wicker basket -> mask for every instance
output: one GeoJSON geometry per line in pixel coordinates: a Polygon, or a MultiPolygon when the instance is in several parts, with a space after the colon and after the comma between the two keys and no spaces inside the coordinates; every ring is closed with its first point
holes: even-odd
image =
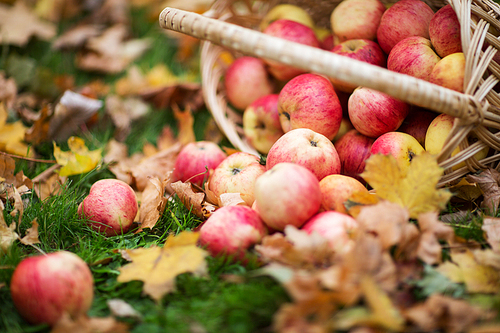
{"type": "MultiPolygon", "coordinates": [[[[454,126],[438,158],[440,165],[446,170],[438,186],[446,186],[460,179],[466,174],[490,167],[499,167],[500,153],[500,95],[493,90],[500,77],[500,66],[492,59],[500,45],[500,41],[488,31],[490,24],[500,30],[500,5],[490,0],[450,0],[462,27],[461,35],[463,51],[466,58],[465,93],[461,93],[415,78],[325,51],[265,35],[255,30],[256,23],[270,7],[278,2],[253,0],[217,0],[209,11],[202,15],[165,7],[159,17],[161,28],[177,31],[204,40],[202,44],[201,65],[202,84],[205,101],[220,128],[235,147],[243,151],[258,154],[245,140],[241,126],[241,114],[230,107],[220,83],[227,65],[220,61],[220,56],[225,50],[277,61],[344,81],[351,84],[371,88],[388,94],[403,101],[455,117],[454,126]],[[492,154],[478,162],[473,156],[487,146],[491,147],[492,154]],[[479,140],[470,146],[466,137],[472,132],[479,140]],[[481,19],[476,25],[471,19],[471,12],[481,19]],[[452,167],[464,161],[466,166],[453,171],[452,167]],[[458,145],[462,150],[451,158],[451,154],[458,145]],[[482,47],[485,40],[491,45],[483,52],[482,47]]],[[[315,0],[282,1],[312,9],[314,20],[327,26],[331,12],[339,0],[315,0]]],[[[446,2],[427,2],[435,9],[445,6],[446,2]]]]}

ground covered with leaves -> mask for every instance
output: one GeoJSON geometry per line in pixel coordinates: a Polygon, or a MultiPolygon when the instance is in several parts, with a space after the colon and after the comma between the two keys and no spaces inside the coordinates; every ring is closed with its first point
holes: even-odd
{"type": "Polygon", "coordinates": [[[209,1],[108,0],[98,1],[62,0],[23,1],[0,1],[0,269],[0,332],[330,332],[334,331],[375,332],[389,331],[500,332],[500,221],[497,211],[500,201],[500,173],[492,168],[465,178],[459,183],[443,190],[435,187],[442,173],[433,156],[424,154],[415,158],[407,174],[403,174],[391,157],[372,156],[363,175],[373,192],[353,196],[346,207],[359,223],[346,244],[336,248],[321,237],[288,226],[283,233],[270,234],[241,261],[228,257],[212,257],[198,245],[197,228],[216,208],[241,202],[233,197],[223,199],[190,184],[168,182],[175,157],[183,145],[198,140],[211,140],[234,152],[218,130],[202,100],[198,67],[198,43],[193,39],[161,31],[157,22],[159,13],[166,5],[199,12],[206,10],[209,1]],[[72,251],[88,263],[95,281],[94,300],[87,317],[63,320],[55,327],[31,325],[16,312],[8,287],[15,267],[26,257],[60,250],[72,251]],[[104,178],[118,178],[133,186],[141,204],[134,229],[126,235],[107,237],[92,230],[76,210],[94,182],[104,178]]]}

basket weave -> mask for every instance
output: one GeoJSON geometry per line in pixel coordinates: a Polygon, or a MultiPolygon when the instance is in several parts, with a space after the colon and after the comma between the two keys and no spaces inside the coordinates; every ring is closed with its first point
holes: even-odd
{"type": "MultiPolygon", "coordinates": [[[[356,85],[378,90],[406,102],[455,117],[454,126],[438,158],[441,167],[446,170],[438,185],[446,186],[460,179],[466,174],[490,167],[499,167],[500,153],[500,95],[493,90],[500,77],[500,65],[491,60],[500,46],[500,41],[488,31],[490,25],[500,30],[500,5],[490,0],[449,0],[457,15],[461,26],[462,47],[466,58],[464,94],[422,80],[315,48],[266,35],[255,30],[256,25],[268,9],[280,1],[248,0],[217,0],[209,11],[202,15],[167,7],[162,12],[159,19],[161,28],[177,31],[203,40],[201,59],[201,71],[204,99],[219,127],[234,146],[243,151],[258,154],[245,140],[241,126],[241,114],[230,107],[220,83],[227,66],[220,58],[221,54],[228,49],[234,52],[277,61],[297,67],[306,71],[318,73],[356,85]],[[479,161],[473,156],[488,145],[494,153],[479,161]],[[472,132],[479,140],[470,146],[466,137],[472,132]],[[452,172],[452,167],[464,161],[466,166],[452,172]],[[476,25],[471,19],[471,12],[481,19],[476,25]],[[451,154],[458,145],[462,150],[451,158],[451,154]],[[485,40],[491,45],[483,52],[483,44],[485,40]]],[[[294,0],[282,2],[293,3],[309,10],[317,23],[328,25],[330,13],[340,0],[294,0]]],[[[426,2],[435,10],[447,4],[439,1],[426,2]]]]}

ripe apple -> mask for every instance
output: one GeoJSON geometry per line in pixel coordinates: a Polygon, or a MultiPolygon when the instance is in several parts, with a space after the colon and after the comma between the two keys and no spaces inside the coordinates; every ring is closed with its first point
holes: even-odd
{"type": "Polygon", "coordinates": [[[244,110],[249,105],[258,98],[270,94],[274,91],[274,83],[267,70],[264,61],[258,58],[247,56],[243,56],[236,59],[227,69],[224,78],[224,85],[228,101],[236,108],[240,110],[244,110]]]}
{"type": "Polygon", "coordinates": [[[421,154],[425,151],[421,144],[413,137],[408,134],[400,132],[389,132],[379,136],[373,143],[370,152],[372,154],[376,154],[393,155],[395,158],[399,167],[403,174],[407,174],[406,173],[414,156],[421,154]]]}
{"type": "Polygon", "coordinates": [[[383,3],[379,0],[344,0],[339,3],[332,12],[330,17],[333,33],[338,36],[340,42],[355,39],[362,39],[375,40],[377,36],[377,30],[382,16],[386,9],[383,3]]]}
{"type": "MultiPolygon", "coordinates": [[[[320,44],[313,29],[300,23],[294,21],[283,19],[279,19],[269,24],[263,31],[264,34],[285,39],[294,42],[310,46],[319,48],[320,44]]],[[[277,79],[281,81],[287,81],[300,74],[304,73],[304,70],[271,60],[264,60],[268,65],[268,71],[277,79]]]]}
{"type": "Polygon", "coordinates": [[[344,175],[336,174],[327,176],[320,181],[320,187],[322,194],[322,201],[320,210],[327,211],[331,210],[346,214],[347,212],[344,204],[354,192],[368,192],[367,188],[358,180],[352,177],[344,175]]]}
{"type": "Polygon", "coordinates": [[[425,80],[429,80],[430,75],[434,67],[439,61],[441,59],[435,52],[432,47],[430,40],[426,38],[418,36],[414,36],[403,39],[394,46],[389,54],[387,62],[387,69],[419,78],[425,80]]]}
{"type": "Polygon", "coordinates": [[[300,7],[292,4],[278,4],[271,8],[262,19],[259,26],[260,31],[263,31],[273,22],[280,19],[284,19],[294,21],[302,24],[311,28],[314,28],[314,22],[313,20],[307,11],[300,7]]]}
{"type": "Polygon", "coordinates": [[[271,94],[261,97],[255,101],[246,108],[243,114],[243,128],[245,137],[252,146],[258,151],[263,154],[267,154],[271,147],[284,133],[281,126],[278,110],[278,94],[271,94]]]}
{"type": "Polygon", "coordinates": [[[448,55],[443,58],[435,65],[430,74],[429,79],[430,82],[459,92],[464,92],[464,87],[465,65],[466,62],[464,54],[461,52],[453,53],[448,55]]]}
{"type": "Polygon", "coordinates": [[[298,164],[292,163],[278,163],[258,178],[255,183],[255,194],[256,208],[265,224],[270,227],[279,231],[283,231],[286,225],[292,225],[298,228],[311,217],[318,212],[321,204],[321,192],[318,179],[310,170],[298,164]]]}
{"type": "MultiPolygon", "coordinates": [[[[386,56],[378,44],[372,40],[364,39],[352,39],[343,42],[335,46],[331,51],[336,54],[369,63],[370,64],[382,67],[386,67],[386,63],[387,61],[386,56]]],[[[336,90],[345,91],[343,92],[351,93],[357,86],[349,84],[333,78],[330,78],[336,90]]],[[[371,0],[361,0],[364,1],[373,1],[371,0]]]]}
{"type": "Polygon", "coordinates": [[[112,236],[128,232],[132,225],[138,210],[138,205],[136,196],[134,190],[126,183],[120,180],[114,179],[103,179],[96,182],[91,186],[89,194],[80,204],[78,208],[78,214],[80,218],[89,218],[88,224],[96,231],[103,233],[107,236],[112,236]]]}
{"type": "Polygon", "coordinates": [[[320,43],[320,48],[324,50],[330,50],[334,47],[335,39],[336,39],[334,35],[331,30],[326,28],[320,27],[315,27],[313,28],[320,43]]]}
{"type": "Polygon", "coordinates": [[[349,118],[350,117],[343,117],[341,123],[339,130],[337,134],[332,141],[334,144],[343,136],[348,132],[354,128],[349,118]]]}
{"type": "Polygon", "coordinates": [[[365,180],[359,175],[364,171],[366,158],[369,158],[371,147],[375,139],[366,136],[360,133],[355,129],[348,132],[335,143],[335,146],[338,153],[341,164],[341,174],[352,177],[365,184],[365,180]]]}
{"type": "Polygon", "coordinates": [[[93,276],[86,263],[78,255],[65,251],[60,251],[42,255],[33,256],[22,260],[13,273],[10,285],[10,289],[13,302],[16,308],[23,317],[32,324],[40,324],[45,323],[51,326],[55,325],[64,313],[68,313],[72,319],[85,315],[90,308],[93,300],[93,276]]]}
{"type": "Polygon", "coordinates": [[[324,211],[326,212],[321,212],[315,215],[304,224],[301,229],[310,234],[316,232],[328,240],[328,242],[331,248],[338,253],[344,253],[349,251],[354,244],[354,242],[350,235],[356,232],[359,226],[358,222],[349,215],[333,211],[324,211]]]}
{"type": "Polygon", "coordinates": [[[432,111],[412,105],[410,108],[410,112],[403,122],[403,123],[398,129],[399,132],[403,132],[408,134],[416,138],[419,143],[425,148],[425,138],[427,130],[429,126],[432,121],[438,114],[432,111]]]}
{"type": "Polygon", "coordinates": [[[266,171],[266,167],[264,165],[260,164],[259,157],[245,152],[237,152],[224,159],[215,170],[209,181],[208,188],[218,196],[224,193],[240,193],[242,198],[248,206],[252,206],[254,199],[254,184],[256,179],[266,171]]]}
{"type": "Polygon", "coordinates": [[[281,90],[279,94],[278,105],[278,110],[282,128],[285,133],[293,129],[302,128],[307,128],[323,135],[332,140],[338,132],[342,118],[342,110],[340,102],[330,80],[322,76],[314,74],[302,74],[289,81],[281,90]]]}
{"type": "Polygon", "coordinates": [[[210,141],[198,141],[186,144],[179,153],[174,163],[174,169],[172,175],[172,181],[174,182],[179,180],[183,182],[188,181],[199,186],[202,186],[209,176],[209,172],[215,169],[228,155],[215,143],[210,141]]]}
{"type": "Polygon", "coordinates": [[[279,163],[286,162],[295,163],[307,168],[320,180],[328,175],[341,173],[340,160],[337,152],[332,142],[322,135],[306,128],[298,128],[290,131],[284,134],[271,148],[267,156],[266,163],[266,169],[269,170],[279,163]]]}
{"type": "Polygon", "coordinates": [[[429,34],[431,42],[437,54],[441,57],[445,57],[453,53],[462,52],[460,24],[457,15],[449,3],[435,13],[429,23],[429,34]]]}
{"type": "Polygon", "coordinates": [[[205,246],[211,255],[214,256],[225,254],[231,255],[238,259],[243,259],[247,249],[260,242],[263,237],[268,233],[265,225],[257,212],[248,206],[243,206],[237,205],[235,206],[227,206],[219,208],[209,217],[201,227],[199,231],[200,235],[199,241],[201,246],[205,246]]]}
{"type": "Polygon", "coordinates": [[[409,104],[395,98],[382,92],[364,87],[358,87],[351,95],[348,102],[348,108],[349,118],[354,127],[362,134],[374,138],[376,138],[385,133],[394,131],[399,128],[405,118],[408,114],[410,108],[409,104]]]}
{"type": "Polygon", "coordinates": [[[385,11],[381,18],[379,26],[377,30],[377,41],[386,54],[389,54],[394,46],[399,42],[404,39],[411,36],[420,36],[425,38],[429,38],[429,23],[434,14],[433,10],[424,2],[420,0],[402,0],[397,2],[385,11]]]}

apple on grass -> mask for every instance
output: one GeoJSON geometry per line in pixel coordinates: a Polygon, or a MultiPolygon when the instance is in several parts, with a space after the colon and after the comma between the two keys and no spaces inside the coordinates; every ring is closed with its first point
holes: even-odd
{"type": "Polygon", "coordinates": [[[425,138],[427,130],[430,124],[433,120],[438,114],[432,111],[412,105],[411,105],[409,114],[408,115],[403,122],[403,123],[398,129],[399,132],[403,132],[408,134],[416,138],[419,143],[425,148],[425,138]]]}
{"type": "Polygon", "coordinates": [[[376,154],[391,155],[395,157],[399,168],[403,174],[406,174],[413,158],[425,151],[421,144],[413,137],[408,134],[400,132],[389,132],[379,136],[373,143],[370,152],[372,154],[376,154]]]}
{"type": "Polygon", "coordinates": [[[278,110],[278,94],[271,94],[261,97],[255,101],[246,108],[243,114],[243,128],[245,137],[250,144],[258,151],[263,154],[267,154],[272,146],[284,133],[281,126],[278,110]]]}
{"type": "Polygon", "coordinates": [[[255,100],[263,96],[273,93],[274,89],[274,83],[267,70],[264,61],[258,58],[247,56],[243,56],[236,59],[228,68],[224,76],[224,86],[228,101],[239,110],[243,110],[255,100]]]}
{"type": "Polygon", "coordinates": [[[278,105],[278,111],[282,128],[285,133],[291,130],[299,128],[308,128],[327,137],[331,141],[339,130],[343,112],[339,99],[330,80],[322,76],[315,74],[302,74],[289,81],[281,90],[279,94],[278,105]]]}
{"type": "Polygon", "coordinates": [[[320,180],[328,175],[341,173],[340,159],[333,143],[324,136],[309,129],[305,128],[298,128],[285,133],[271,148],[266,159],[266,169],[269,170],[279,163],[288,162],[298,164],[307,168],[320,180]]]}
{"type": "Polygon", "coordinates": [[[449,3],[436,12],[431,19],[429,25],[429,37],[436,52],[441,58],[454,53],[462,52],[461,35],[460,24],[457,15],[449,3]]]}
{"type": "Polygon", "coordinates": [[[310,218],[319,211],[321,203],[321,192],[318,179],[310,170],[298,164],[292,163],[278,163],[268,170],[255,181],[255,203],[256,209],[266,225],[274,230],[283,231],[286,225],[292,225],[299,228],[310,218]]]}
{"type": "Polygon", "coordinates": [[[357,129],[360,133],[369,137],[376,138],[385,133],[394,131],[398,129],[408,114],[410,109],[410,105],[391,96],[373,89],[362,87],[358,87],[351,95],[348,102],[348,108],[349,118],[355,129],[357,129]]]}
{"type": "Polygon", "coordinates": [[[188,181],[199,186],[202,186],[208,178],[210,172],[214,170],[228,155],[215,143],[210,141],[198,141],[196,142],[192,142],[183,147],[177,156],[174,163],[174,169],[172,175],[172,182],[179,181],[186,182],[188,181]]]}
{"type": "Polygon", "coordinates": [[[245,152],[237,152],[224,159],[214,171],[209,181],[208,189],[215,193],[215,195],[219,196],[225,193],[239,193],[242,198],[248,206],[252,206],[254,199],[254,184],[257,178],[263,174],[266,170],[266,167],[260,163],[259,157],[245,152]]]}
{"type": "Polygon", "coordinates": [[[344,204],[354,192],[368,192],[367,188],[358,180],[352,177],[343,175],[336,174],[327,176],[320,181],[320,187],[322,194],[322,201],[320,210],[325,211],[336,211],[341,213],[348,214],[344,204]]]}
{"type": "Polygon", "coordinates": [[[356,129],[352,129],[342,137],[334,144],[338,154],[341,165],[341,174],[352,177],[363,183],[366,183],[360,175],[364,171],[365,165],[365,161],[369,158],[371,147],[375,139],[366,136],[360,133],[356,129]]]}
{"type": "Polygon", "coordinates": [[[86,263],[75,254],[65,251],[60,251],[42,255],[33,256],[22,260],[14,271],[10,284],[10,289],[13,302],[19,313],[31,324],[47,324],[53,327],[66,312],[73,319],[86,314],[90,308],[93,300],[93,276],[86,263]]]}
{"type": "Polygon", "coordinates": [[[78,208],[78,214],[80,218],[87,219],[90,226],[95,230],[108,236],[113,236],[128,232],[132,225],[137,214],[138,208],[137,198],[133,189],[126,183],[120,180],[114,179],[103,179],[96,182],[91,186],[89,194],[80,204],[78,208]]]}
{"type": "Polygon", "coordinates": [[[252,246],[260,242],[267,233],[266,227],[259,215],[255,210],[247,206],[235,205],[237,206],[227,206],[219,208],[207,219],[200,229],[200,245],[205,246],[211,255],[216,256],[224,254],[233,256],[237,259],[243,259],[247,250],[252,246]]]}
{"type": "Polygon", "coordinates": [[[434,67],[429,77],[429,82],[460,92],[464,92],[464,84],[465,68],[466,62],[464,54],[461,52],[450,54],[441,59],[434,67]]]}

